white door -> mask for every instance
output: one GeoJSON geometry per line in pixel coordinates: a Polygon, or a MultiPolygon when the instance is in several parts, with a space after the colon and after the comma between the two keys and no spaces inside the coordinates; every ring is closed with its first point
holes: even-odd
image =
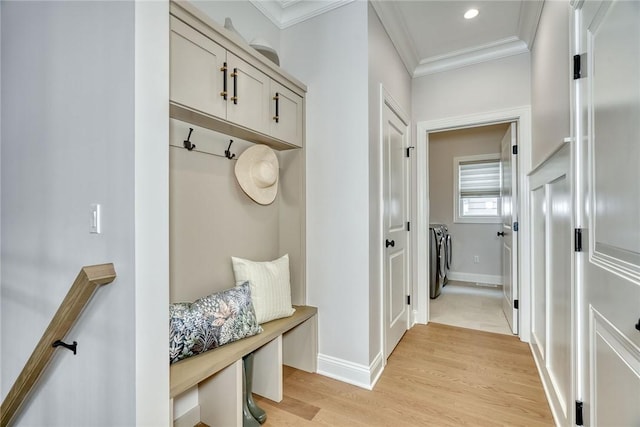
{"type": "Polygon", "coordinates": [[[406,153],[409,137],[407,124],[385,103],[383,113],[383,191],[384,201],[383,226],[384,270],[384,278],[383,311],[385,330],[385,361],[389,356],[409,326],[409,311],[407,303],[409,272],[409,250],[407,225],[408,217],[408,169],[409,163],[406,153]]]}
{"type": "Polygon", "coordinates": [[[513,147],[517,146],[516,124],[512,122],[504,135],[501,144],[501,203],[502,227],[498,234],[502,239],[502,264],[503,310],[513,334],[518,334],[518,310],[515,303],[518,298],[517,267],[517,232],[514,228],[514,224],[517,220],[517,166],[513,147]]]}
{"type": "Polygon", "coordinates": [[[584,406],[584,426],[640,426],[640,135],[640,18],[640,1],[588,1],[578,3],[577,22],[579,33],[577,53],[584,54],[581,65],[582,77],[576,81],[578,107],[577,138],[580,155],[577,160],[579,173],[578,227],[582,228],[582,251],[576,254],[579,311],[578,398],[582,398],[584,406]]]}

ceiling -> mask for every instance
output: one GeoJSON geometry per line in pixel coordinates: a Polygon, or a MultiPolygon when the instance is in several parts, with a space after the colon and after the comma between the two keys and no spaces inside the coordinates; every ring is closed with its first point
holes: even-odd
{"type": "MultiPolygon", "coordinates": [[[[457,68],[471,64],[496,59],[527,52],[532,45],[542,9],[543,0],[384,0],[369,0],[389,35],[409,73],[415,77],[457,68]],[[478,9],[480,13],[476,18],[469,20],[463,18],[464,12],[472,7],[478,9]]],[[[282,29],[349,3],[354,0],[250,0],[254,5],[277,26],[282,29]]]]}

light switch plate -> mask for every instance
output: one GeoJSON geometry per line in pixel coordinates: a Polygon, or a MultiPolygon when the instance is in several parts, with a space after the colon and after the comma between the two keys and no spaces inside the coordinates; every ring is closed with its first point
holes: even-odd
{"type": "Polygon", "coordinates": [[[101,234],[101,208],[100,204],[90,204],[90,233],[95,234],[101,234]]]}

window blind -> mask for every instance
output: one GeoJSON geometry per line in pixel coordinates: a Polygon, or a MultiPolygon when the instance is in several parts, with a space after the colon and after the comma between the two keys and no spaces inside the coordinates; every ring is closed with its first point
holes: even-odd
{"type": "Polygon", "coordinates": [[[496,160],[483,160],[481,161],[476,161],[460,162],[459,167],[459,196],[462,198],[479,197],[500,197],[500,162],[496,160]]]}

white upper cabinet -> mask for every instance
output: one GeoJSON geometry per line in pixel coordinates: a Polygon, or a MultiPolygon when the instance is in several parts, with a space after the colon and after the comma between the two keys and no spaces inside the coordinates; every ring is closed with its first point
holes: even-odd
{"type": "Polygon", "coordinates": [[[171,2],[171,16],[170,115],[174,118],[251,141],[266,144],[278,149],[302,147],[304,139],[304,98],[306,87],[265,58],[234,34],[217,25],[188,3],[171,2]]]}

